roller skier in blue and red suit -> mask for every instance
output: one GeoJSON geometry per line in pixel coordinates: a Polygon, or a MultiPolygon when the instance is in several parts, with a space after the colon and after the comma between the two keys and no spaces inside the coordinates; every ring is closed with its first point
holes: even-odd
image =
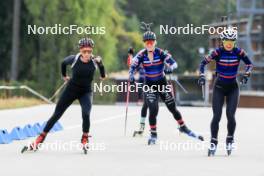
{"type": "Polygon", "coordinates": [[[156,119],[158,114],[159,106],[159,98],[161,98],[165,103],[168,109],[172,114],[177,123],[178,123],[180,132],[184,133],[190,136],[198,138],[203,141],[203,137],[197,135],[190,130],[186,125],[182,117],[181,113],[177,110],[174,97],[173,98],[172,92],[165,90],[160,87],[166,87],[168,84],[165,75],[164,71],[167,72],[172,72],[177,66],[177,64],[169,53],[165,52],[161,49],[156,47],[156,36],[154,32],[147,30],[143,35],[143,40],[145,48],[138,52],[134,58],[133,58],[131,66],[129,72],[129,78],[130,82],[135,82],[134,74],[139,66],[142,65],[144,70],[145,80],[145,85],[149,87],[153,87],[154,88],[145,92],[146,99],[149,110],[150,137],[147,144],[155,144],[157,137],[157,132],[156,119]]]}
{"type": "Polygon", "coordinates": [[[217,48],[213,51],[201,61],[200,68],[200,75],[198,83],[202,87],[205,83],[205,79],[204,70],[205,66],[212,61],[215,61],[216,65],[216,78],[214,83],[212,100],[213,118],[211,122],[211,137],[210,146],[208,152],[208,156],[214,156],[218,142],[218,137],[219,123],[221,118],[223,105],[226,99],[226,114],[228,123],[227,124],[227,129],[228,131],[226,139],[226,147],[228,155],[231,155],[232,145],[234,141],[234,136],[236,125],[235,114],[239,100],[239,88],[237,80],[238,73],[240,61],[243,61],[245,64],[245,72],[242,77],[241,84],[246,84],[251,74],[253,66],[251,61],[244,50],[235,46],[235,42],[237,38],[237,31],[230,27],[221,33],[220,37],[222,41],[222,47],[217,48]]]}

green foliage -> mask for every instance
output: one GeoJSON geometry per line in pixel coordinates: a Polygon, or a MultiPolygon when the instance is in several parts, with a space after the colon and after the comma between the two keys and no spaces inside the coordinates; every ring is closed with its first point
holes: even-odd
{"type": "MultiPolygon", "coordinates": [[[[180,26],[185,26],[188,24],[192,24],[195,26],[199,26],[209,24],[215,21],[219,22],[222,16],[227,14],[227,1],[207,0],[188,0],[184,1],[180,0],[165,0],[161,1],[145,0],[142,3],[142,0],[127,0],[128,3],[125,9],[132,19],[136,15],[139,21],[153,22],[153,30],[158,34],[159,34],[159,25],[180,26]]],[[[174,35],[157,35],[158,41],[158,47],[166,49],[170,51],[179,64],[178,72],[182,73],[187,70],[188,71],[192,71],[196,70],[198,66],[201,59],[198,53],[198,48],[201,47],[208,48],[208,35],[180,35],[174,34],[174,35]]],[[[231,0],[231,12],[235,15],[235,0],[231,0]]]]}
{"type": "MultiPolygon", "coordinates": [[[[44,1],[40,0],[25,0],[26,14],[32,18],[24,23],[24,28],[27,28],[26,24],[35,24],[38,26],[54,26],[54,24],[61,24],[61,26],[68,26],[74,24],[81,26],[91,25],[101,27],[106,27],[106,33],[103,35],[90,35],[89,37],[93,38],[95,42],[95,49],[94,54],[102,56],[106,68],[108,72],[117,70],[122,68],[122,62],[119,61],[120,56],[119,52],[123,50],[122,45],[119,45],[120,41],[126,34],[123,26],[125,19],[115,0],[99,0],[95,1],[91,0],[56,0],[58,1],[48,0],[44,1]]],[[[46,35],[29,35],[25,34],[25,38],[23,41],[27,40],[28,46],[22,46],[23,51],[28,51],[21,60],[23,60],[30,65],[30,69],[24,69],[22,68],[20,73],[25,73],[19,77],[22,79],[32,79],[38,82],[38,88],[45,91],[45,95],[50,95],[61,82],[58,78],[60,78],[60,64],[64,57],[68,55],[77,53],[77,43],[80,38],[86,36],[77,34],[67,35],[54,35],[50,34],[46,35]]],[[[131,32],[128,40],[131,41],[136,40],[136,32],[131,32]]]]}
{"type": "MultiPolygon", "coordinates": [[[[126,63],[128,47],[132,46],[137,51],[142,48],[142,31],[140,31],[140,21],[154,22],[153,30],[158,33],[160,24],[167,24],[173,26],[183,26],[189,23],[198,26],[216,21],[220,21],[220,17],[227,14],[227,1],[207,0],[165,0],[161,1],[145,0],[57,0],[25,0],[21,1],[20,36],[20,52],[18,61],[19,82],[22,83],[29,81],[30,86],[38,90],[46,96],[50,96],[62,83],[60,71],[60,64],[64,57],[78,52],[77,45],[78,40],[86,35],[75,34],[69,35],[62,34],[58,35],[46,34],[48,35],[27,35],[27,29],[28,25],[47,26],[53,26],[58,23],[65,27],[74,24],[81,26],[91,25],[96,26],[106,26],[106,35],[89,35],[95,40],[95,47],[94,54],[102,56],[107,72],[116,71],[123,69],[127,69],[126,63]]],[[[208,36],[204,35],[158,35],[158,46],[162,48],[167,49],[171,52],[179,64],[178,72],[183,72],[186,70],[192,71],[196,69],[200,60],[197,50],[200,47],[208,48],[208,36]]],[[[10,75],[11,50],[12,36],[12,27],[13,1],[0,1],[0,5],[2,9],[0,13],[0,56],[1,60],[0,69],[0,80],[8,80],[10,75]]],[[[235,11],[235,0],[231,0],[231,11],[235,11]]]]}

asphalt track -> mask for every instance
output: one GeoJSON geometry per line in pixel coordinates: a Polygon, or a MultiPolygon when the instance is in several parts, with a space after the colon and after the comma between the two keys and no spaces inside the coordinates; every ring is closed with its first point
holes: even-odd
{"type": "MultiPolygon", "coordinates": [[[[21,154],[20,151],[23,146],[34,139],[15,141],[10,144],[0,144],[0,175],[22,175],[31,176],[35,175],[42,176],[61,175],[65,176],[70,175],[103,176],[150,176],[169,175],[173,176],[178,175],[206,176],[241,175],[264,176],[264,137],[263,133],[264,123],[264,109],[251,109],[239,108],[236,115],[237,119],[236,142],[236,150],[228,157],[223,147],[219,147],[215,157],[207,158],[207,148],[209,136],[209,127],[212,116],[212,112],[210,108],[196,107],[179,107],[185,120],[187,125],[194,131],[205,136],[206,141],[202,142],[183,135],[178,132],[176,123],[164,105],[160,107],[158,122],[158,128],[159,142],[153,146],[147,146],[148,128],[142,137],[132,138],[133,131],[138,128],[140,106],[129,106],[128,117],[127,135],[124,137],[124,126],[125,106],[120,105],[112,106],[93,106],[91,117],[91,149],[86,156],[77,144],[79,143],[81,134],[81,111],[79,105],[72,105],[65,113],[60,121],[65,130],[49,134],[45,142],[48,144],[60,146],[70,146],[67,144],[74,144],[72,148],[48,147],[36,152],[21,154]]],[[[54,110],[54,105],[43,105],[34,107],[12,110],[4,110],[0,111],[0,129],[6,128],[10,131],[13,127],[40,122],[47,120],[54,110]]],[[[225,141],[226,133],[226,119],[224,111],[223,112],[219,135],[220,144],[225,141]]]]}

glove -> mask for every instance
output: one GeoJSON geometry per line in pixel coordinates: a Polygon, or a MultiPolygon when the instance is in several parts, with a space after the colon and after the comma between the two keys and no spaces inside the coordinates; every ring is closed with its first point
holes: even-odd
{"type": "Polygon", "coordinates": [[[246,73],[242,76],[241,83],[242,84],[247,84],[248,80],[250,76],[250,73],[246,73]]]}
{"type": "Polygon", "coordinates": [[[205,85],[206,80],[204,75],[200,75],[198,81],[198,85],[201,86],[205,85]]]}
{"type": "Polygon", "coordinates": [[[134,50],[131,46],[128,50],[128,54],[134,55],[134,50]]]}
{"type": "Polygon", "coordinates": [[[135,81],[134,75],[130,75],[129,77],[129,81],[132,85],[135,81]]]}
{"type": "Polygon", "coordinates": [[[94,56],[94,60],[98,63],[101,63],[102,62],[102,58],[100,56],[96,56],[95,58],[94,56]]]}
{"type": "Polygon", "coordinates": [[[173,70],[169,67],[167,67],[164,71],[165,74],[172,74],[173,70]]]}

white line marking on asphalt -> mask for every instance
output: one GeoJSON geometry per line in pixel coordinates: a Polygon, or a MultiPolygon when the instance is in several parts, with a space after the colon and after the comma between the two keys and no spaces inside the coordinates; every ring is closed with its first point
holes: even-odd
{"type": "MultiPolygon", "coordinates": [[[[98,124],[113,120],[123,117],[124,117],[124,114],[121,115],[111,116],[108,118],[106,118],[98,120],[93,121],[92,124],[98,124]]],[[[80,125],[75,125],[63,128],[66,130],[69,130],[81,127],[81,123],[80,125]]],[[[127,115],[129,116],[135,115],[138,113],[131,113],[129,114],[127,115]]]]}

